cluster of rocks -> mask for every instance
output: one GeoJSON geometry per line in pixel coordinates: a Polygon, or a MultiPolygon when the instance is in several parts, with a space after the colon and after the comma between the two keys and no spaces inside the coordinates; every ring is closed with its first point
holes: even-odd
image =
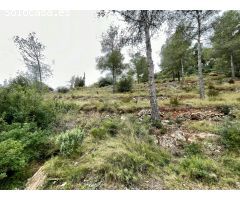
{"type": "MultiPolygon", "coordinates": [[[[160,135],[156,135],[157,140],[156,142],[161,146],[170,150],[172,153],[177,154],[179,153],[179,151],[183,146],[183,144],[188,143],[193,143],[206,140],[216,140],[220,137],[218,135],[209,133],[202,132],[200,133],[188,133],[181,130],[176,130],[168,134],[160,135]]],[[[215,151],[220,152],[221,149],[218,147],[211,146],[210,151],[215,151]]]]}
{"type": "Polygon", "coordinates": [[[213,111],[202,111],[204,112],[200,111],[202,112],[196,112],[192,113],[190,112],[184,113],[179,115],[178,117],[185,119],[192,120],[201,120],[210,119],[214,121],[218,121],[222,119],[221,118],[225,115],[224,114],[213,111]]]}

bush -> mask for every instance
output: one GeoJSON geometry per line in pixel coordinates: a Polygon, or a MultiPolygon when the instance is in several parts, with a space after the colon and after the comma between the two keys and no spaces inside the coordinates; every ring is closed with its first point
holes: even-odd
{"type": "Polygon", "coordinates": [[[21,75],[18,75],[17,77],[11,80],[10,81],[9,85],[14,87],[14,86],[29,87],[30,87],[31,83],[31,81],[27,78],[21,75]]]}
{"type": "Polygon", "coordinates": [[[221,106],[217,106],[217,110],[225,115],[228,115],[230,113],[231,109],[231,107],[227,105],[219,105],[221,106]]]}
{"type": "Polygon", "coordinates": [[[170,105],[175,107],[180,105],[180,103],[177,97],[173,97],[171,98],[170,99],[170,105]]]}
{"type": "Polygon", "coordinates": [[[221,131],[220,132],[222,136],[221,142],[222,141],[223,145],[224,144],[226,148],[230,150],[234,150],[239,151],[240,149],[240,123],[236,122],[227,122],[223,127],[221,131]]]}
{"type": "Polygon", "coordinates": [[[65,87],[58,87],[57,90],[58,93],[65,93],[69,92],[69,88],[65,87]]]}
{"type": "Polygon", "coordinates": [[[122,77],[117,84],[117,91],[120,92],[128,92],[132,90],[133,83],[133,79],[130,77],[122,77]]]}
{"type": "Polygon", "coordinates": [[[210,97],[214,97],[219,95],[219,91],[215,89],[209,89],[207,95],[210,97]]]}
{"type": "Polygon", "coordinates": [[[60,134],[56,139],[56,144],[60,150],[60,153],[65,156],[70,155],[76,152],[77,148],[80,147],[83,141],[84,136],[84,132],[81,130],[76,128],[65,132],[65,133],[60,134]]]}
{"type": "Polygon", "coordinates": [[[2,142],[0,142],[0,180],[6,178],[8,175],[8,173],[12,173],[18,171],[20,171],[26,164],[26,159],[24,155],[24,147],[22,143],[17,141],[11,140],[13,139],[9,139],[2,142]]]}
{"type": "Polygon", "coordinates": [[[110,77],[106,77],[104,78],[100,78],[100,79],[98,83],[99,88],[100,87],[104,87],[110,85],[114,84],[113,83],[113,79],[110,77]]]}
{"type": "Polygon", "coordinates": [[[185,145],[184,150],[186,155],[188,156],[201,155],[202,153],[202,146],[200,144],[196,143],[193,143],[185,145]]]}
{"type": "Polygon", "coordinates": [[[188,174],[190,178],[194,180],[208,183],[217,182],[218,180],[218,176],[219,170],[215,162],[209,159],[205,159],[198,156],[192,156],[192,157],[184,159],[181,163],[181,166],[185,172],[186,173],[188,174]]]}
{"type": "Polygon", "coordinates": [[[74,84],[74,88],[83,87],[85,86],[85,81],[84,77],[78,77],[78,75],[75,79],[74,84]]]}
{"type": "Polygon", "coordinates": [[[0,141],[3,141],[11,139],[20,142],[25,145],[24,146],[24,152],[27,161],[31,161],[37,159],[42,159],[46,157],[51,153],[50,142],[48,139],[49,135],[49,132],[44,130],[39,130],[34,123],[28,124],[30,123],[26,123],[22,125],[19,123],[15,123],[11,125],[6,125],[5,130],[0,133],[0,141]]]}
{"type": "Polygon", "coordinates": [[[236,82],[232,79],[231,79],[227,82],[230,84],[234,84],[236,82]]]}
{"type": "Polygon", "coordinates": [[[34,89],[28,88],[24,88],[20,86],[10,87],[0,90],[0,112],[4,121],[5,121],[9,124],[16,122],[22,123],[29,122],[36,122],[39,127],[44,128],[48,128],[51,123],[55,120],[55,113],[52,108],[52,104],[44,101],[42,96],[34,89]]]}

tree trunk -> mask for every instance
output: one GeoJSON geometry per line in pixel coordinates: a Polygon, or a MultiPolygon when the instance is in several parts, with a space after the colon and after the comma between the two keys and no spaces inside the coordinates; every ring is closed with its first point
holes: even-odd
{"type": "Polygon", "coordinates": [[[182,81],[184,81],[184,71],[183,60],[181,58],[181,69],[182,81]]]}
{"type": "Polygon", "coordinates": [[[154,78],[154,67],[152,57],[152,52],[150,36],[149,29],[148,25],[145,24],[144,31],[145,31],[145,35],[146,53],[148,63],[149,79],[149,90],[150,96],[151,114],[151,119],[154,120],[160,120],[160,116],[159,111],[158,104],[157,100],[155,83],[154,78]]]}
{"type": "Polygon", "coordinates": [[[178,82],[180,82],[180,72],[178,70],[177,74],[178,82]]]}
{"type": "Polygon", "coordinates": [[[139,84],[140,83],[139,78],[140,80],[139,74],[137,74],[137,83],[139,84]]]}
{"type": "Polygon", "coordinates": [[[117,92],[116,91],[116,75],[115,70],[114,68],[112,72],[113,80],[113,93],[117,92]]]}
{"type": "Polygon", "coordinates": [[[235,78],[235,70],[233,60],[233,56],[231,53],[231,74],[233,81],[235,78]]]}
{"type": "Polygon", "coordinates": [[[39,79],[40,83],[40,90],[42,90],[42,74],[40,62],[38,58],[39,57],[35,57],[37,58],[38,69],[39,73],[39,77],[40,81],[39,79]]]}
{"type": "Polygon", "coordinates": [[[201,24],[200,17],[198,13],[198,12],[197,10],[198,18],[197,17],[198,25],[198,41],[197,39],[198,45],[198,74],[199,84],[199,88],[200,98],[203,99],[205,98],[204,81],[203,78],[202,66],[201,57],[202,59],[201,44],[201,24]]]}
{"type": "Polygon", "coordinates": [[[175,81],[175,74],[173,70],[172,77],[173,78],[172,81],[175,81]]]}

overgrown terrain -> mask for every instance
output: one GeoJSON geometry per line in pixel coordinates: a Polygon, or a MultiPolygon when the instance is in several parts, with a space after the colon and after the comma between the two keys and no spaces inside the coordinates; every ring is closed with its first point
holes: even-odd
{"type": "MultiPolygon", "coordinates": [[[[42,113],[38,113],[37,108],[33,109],[35,113],[23,109],[21,113],[30,114],[34,115],[36,120],[20,125],[18,121],[24,118],[24,114],[20,116],[10,116],[10,111],[3,116],[1,127],[1,141],[0,145],[1,151],[1,162],[5,162],[5,172],[1,167],[1,188],[24,188],[28,179],[41,167],[41,173],[29,180],[27,187],[35,189],[167,189],[240,189],[240,162],[239,151],[240,137],[239,127],[240,109],[239,105],[240,99],[240,80],[231,85],[223,76],[208,76],[206,82],[208,86],[208,97],[204,100],[199,100],[197,87],[196,76],[188,77],[183,83],[163,81],[157,83],[157,88],[162,124],[155,123],[150,121],[150,111],[147,86],[143,84],[134,84],[133,92],[112,94],[111,87],[98,88],[94,87],[88,87],[72,90],[66,93],[47,92],[43,95],[47,105],[38,104],[52,111],[52,121],[45,122],[44,119],[50,119],[49,111],[41,109],[42,113]],[[13,119],[12,125],[6,125],[3,119],[13,119]],[[214,88],[218,93],[212,96],[210,91],[214,88]],[[35,183],[40,180],[40,184],[35,183]],[[48,126],[44,123],[52,125],[48,126]]],[[[16,91],[9,99],[20,98],[16,91]]],[[[26,101],[30,101],[24,93],[26,101]]],[[[36,105],[37,100],[32,98],[36,105]]]]}
{"type": "MultiPolygon", "coordinates": [[[[240,59],[239,55],[240,35],[239,27],[240,11],[227,11],[222,13],[212,10],[167,11],[161,10],[125,10],[121,11],[100,11],[96,13],[99,17],[114,15],[120,17],[127,27],[110,25],[106,33],[102,34],[101,47],[101,55],[96,58],[96,68],[106,74],[90,86],[86,86],[85,82],[89,76],[82,72],[83,76],[72,75],[69,86],[60,86],[54,90],[44,83],[51,74],[52,70],[45,60],[45,45],[40,42],[35,32],[29,33],[27,37],[14,36],[14,42],[26,67],[26,73],[22,73],[0,86],[0,189],[198,189],[240,189],[240,59]],[[151,41],[165,25],[169,32],[167,39],[161,49],[160,71],[155,73],[151,41]],[[130,45],[136,47],[129,51],[130,59],[127,64],[122,49],[130,45]],[[137,48],[144,44],[144,48],[137,48]]],[[[55,69],[64,72],[67,68],[55,69]]]]}

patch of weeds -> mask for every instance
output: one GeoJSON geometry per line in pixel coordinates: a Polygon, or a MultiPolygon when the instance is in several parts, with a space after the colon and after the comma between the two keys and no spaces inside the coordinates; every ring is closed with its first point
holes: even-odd
{"type": "Polygon", "coordinates": [[[184,147],[184,151],[187,156],[192,156],[201,155],[203,153],[202,149],[202,145],[198,143],[192,143],[190,144],[186,144],[184,147]]]}
{"type": "Polygon", "coordinates": [[[219,91],[215,89],[209,89],[207,93],[208,96],[211,97],[215,97],[219,95],[219,91]]]}
{"type": "Polygon", "coordinates": [[[103,121],[102,121],[100,125],[97,127],[93,128],[90,130],[90,134],[92,134],[94,138],[99,139],[105,139],[107,135],[114,136],[116,136],[118,134],[120,125],[118,120],[116,119],[107,119],[103,121]]]}
{"type": "Polygon", "coordinates": [[[174,97],[170,98],[170,105],[174,107],[176,107],[180,105],[180,103],[178,97],[174,97]]]}
{"type": "Polygon", "coordinates": [[[212,160],[205,158],[204,158],[197,156],[191,156],[193,157],[185,158],[180,164],[185,174],[189,176],[192,180],[207,183],[213,183],[218,181],[219,169],[216,163],[212,160]]]}
{"type": "Polygon", "coordinates": [[[189,128],[194,130],[201,131],[205,132],[218,133],[220,129],[220,125],[219,125],[216,123],[210,121],[202,120],[204,121],[199,121],[193,122],[187,126],[189,127],[189,128]]]}
{"type": "Polygon", "coordinates": [[[221,136],[222,136],[221,140],[223,144],[224,144],[227,149],[235,151],[239,151],[240,149],[240,123],[238,122],[226,122],[220,131],[221,136]]]}

